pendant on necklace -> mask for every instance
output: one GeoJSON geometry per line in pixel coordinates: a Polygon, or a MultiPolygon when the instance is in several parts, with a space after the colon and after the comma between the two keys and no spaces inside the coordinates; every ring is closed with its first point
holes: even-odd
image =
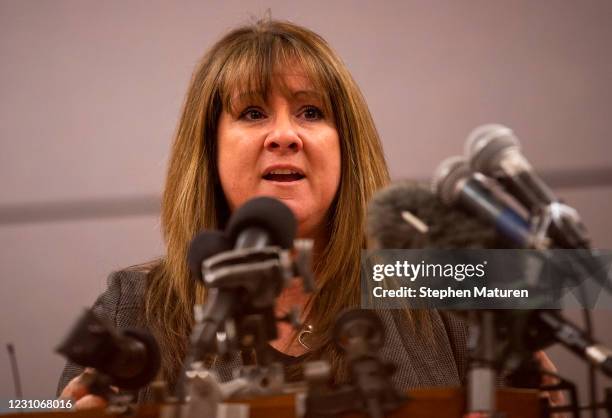
{"type": "Polygon", "coordinates": [[[297,339],[300,345],[306,349],[306,350],[310,350],[311,348],[309,345],[304,342],[304,337],[308,335],[308,334],[312,334],[313,330],[313,326],[312,325],[308,325],[302,329],[299,333],[297,339]]]}

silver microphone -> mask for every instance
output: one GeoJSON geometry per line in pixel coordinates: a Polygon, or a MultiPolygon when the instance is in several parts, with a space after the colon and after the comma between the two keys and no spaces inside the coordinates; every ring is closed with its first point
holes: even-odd
{"type": "Polygon", "coordinates": [[[548,186],[537,174],[529,162],[522,153],[519,141],[510,128],[499,124],[487,124],[474,129],[468,137],[465,148],[465,155],[472,170],[497,179],[508,191],[534,215],[543,219],[542,225],[550,226],[550,233],[557,245],[563,248],[588,248],[590,244],[586,230],[577,212],[569,206],[559,201],[553,192],[548,186]]]}

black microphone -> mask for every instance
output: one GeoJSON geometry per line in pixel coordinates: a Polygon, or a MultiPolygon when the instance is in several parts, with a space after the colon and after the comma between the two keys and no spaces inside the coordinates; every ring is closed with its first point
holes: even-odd
{"type": "Polygon", "coordinates": [[[494,224],[499,232],[524,248],[542,248],[548,245],[546,239],[541,239],[535,234],[531,230],[527,215],[519,205],[511,200],[511,197],[504,194],[500,187],[495,184],[494,180],[487,178],[479,173],[473,173],[464,159],[460,157],[450,157],[442,162],[437,169],[433,177],[432,187],[443,202],[449,205],[461,205],[467,209],[472,211],[482,218],[494,224]]]}
{"type": "Polygon", "coordinates": [[[209,231],[199,235],[191,244],[188,262],[193,276],[197,279],[203,281],[208,290],[207,299],[203,307],[202,320],[192,334],[193,357],[198,361],[202,351],[214,350],[217,333],[225,321],[237,309],[262,300],[268,302],[270,297],[264,297],[254,302],[248,298],[259,292],[269,296],[271,292],[264,292],[264,287],[272,288],[271,293],[278,293],[282,288],[281,283],[268,283],[263,287],[258,285],[258,281],[250,278],[249,274],[255,272],[234,263],[246,263],[266,259],[256,252],[248,253],[249,249],[257,250],[269,246],[277,246],[285,249],[292,248],[297,227],[294,215],[289,208],[277,199],[266,197],[259,197],[249,201],[235,211],[230,219],[225,233],[209,231]],[[207,259],[217,261],[215,268],[207,274],[203,273],[207,259]],[[227,279],[227,273],[233,273],[233,278],[227,279]]]}
{"type": "Polygon", "coordinates": [[[234,244],[234,249],[249,248],[261,248],[268,245],[275,245],[285,249],[292,249],[297,227],[295,218],[291,210],[279,200],[268,197],[259,197],[250,200],[238,209],[232,216],[227,227],[227,235],[234,244]]]}
{"type": "Polygon", "coordinates": [[[187,258],[188,264],[192,277],[198,281],[203,282],[202,269],[202,262],[210,257],[225,251],[228,251],[232,249],[232,244],[230,240],[223,231],[209,230],[204,230],[197,235],[191,242],[189,249],[187,258]]]}
{"type": "Polygon", "coordinates": [[[89,308],[79,319],[64,341],[60,344],[56,351],[78,365],[85,367],[93,367],[110,378],[110,383],[123,389],[134,390],[144,386],[154,379],[160,367],[161,359],[158,345],[153,337],[146,331],[134,328],[116,329],[104,319],[96,316],[89,308]]]}
{"type": "Polygon", "coordinates": [[[267,245],[277,245],[284,249],[292,248],[296,230],[296,223],[294,215],[289,208],[277,199],[266,197],[259,197],[248,201],[235,212],[230,219],[226,231],[206,230],[199,233],[191,242],[188,253],[187,260],[191,274],[196,280],[203,281],[202,268],[203,261],[217,254],[234,249],[251,248],[261,248],[267,245]]]}
{"type": "Polygon", "coordinates": [[[372,310],[356,309],[350,309],[342,312],[337,318],[332,331],[332,339],[339,349],[343,351],[347,360],[351,383],[355,385],[357,390],[356,397],[362,400],[364,408],[370,418],[382,418],[404,400],[402,394],[394,389],[391,378],[396,369],[393,363],[382,361],[377,354],[384,344],[385,336],[384,324],[378,316],[372,310]]]}
{"type": "Polygon", "coordinates": [[[537,174],[531,165],[521,152],[521,147],[519,141],[510,128],[497,124],[488,124],[476,128],[469,136],[466,142],[465,153],[473,170],[498,179],[526,208],[534,214],[540,214],[544,210],[549,210],[552,222],[551,235],[560,246],[566,248],[588,248],[590,244],[586,229],[576,211],[558,200],[553,192],[537,174]]]}
{"type": "MultiPolygon", "coordinates": [[[[273,309],[273,302],[283,288],[283,276],[286,272],[280,266],[281,250],[292,249],[297,227],[295,217],[290,209],[279,200],[268,197],[258,197],[248,201],[233,213],[224,232],[216,231],[204,231],[194,238],[190,246],[187,260],[192,276],[207,287],[206,301],[201,308],[196,310],[196,321],[192,330],[189,349],[184,365],[185,372],[207,352],[222,354],[240,344],[255,344],[257,349],[265,338],[275,339],[277,330],[273,309]],[[256,329],[258,339],[252,338],[237,339],[237,334],[251,332],[249,322],[242,319],[255,311],[250,317],[256,329]],[[220,344],[219,331],[225,331],[224,343],[220,344]]],[[[179,401],[185,398],[186,372],[181,374],[176,391],[179,401]]]]}

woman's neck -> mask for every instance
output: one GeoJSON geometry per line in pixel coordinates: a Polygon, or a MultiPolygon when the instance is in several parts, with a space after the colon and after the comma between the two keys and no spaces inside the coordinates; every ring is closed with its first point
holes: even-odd
{"type": "MultiPolygon", "coordinates": [[[[277,299],[275,313],[277,318],[283,317],[290,313],[293,308],[297,308],[300,313],[300,320],[304,319],[306,313],[304,310],[310,296],[304,291],[301,280],[293,280],[291,286],[283,290],[277,299]]],[[[291,324],[284,321],[277,323],[278,334],[278,338],[270,343],[275,349],[286,354],[294,356],[298,356],[305,353],[306,349],[300,344],[295,337],[295,330],[291,324]]]]}
{"type": "MultiPolygon", "coordinates": [[[[293,309],[297,308],[300,315],[300,321],[303,322],[308,313],[306,310],[311,295],[304,290],[303,283],[300,278],[294,278],[289,287],[285,288],[281,293],[277,299],[275,313],[277,318],[286,316],[293,309]]],[[[277,350],[292,356],[296,356],[306,353],[306,348],[297,341],[296,332],[292,325],[286,322],[278,322],[278,339],[271,342],[271,345],[277,350]]],[[[312,268],[314,269],[319,261],[322,250],[320,240],[315,240],[313,247],[312,258],[312,268]]]]}

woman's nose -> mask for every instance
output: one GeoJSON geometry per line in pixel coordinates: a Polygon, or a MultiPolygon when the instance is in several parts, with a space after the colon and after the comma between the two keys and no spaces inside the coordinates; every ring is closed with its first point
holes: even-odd
{"type": "Polygon", "coordinates": [[[275,152],[284,153],[290,152],[291,153],[300,151],[302,149],[303,145],[302,141],[295,127],[287,117],[283,117],[276,120],[271,131],[269,133],[264,142],[264,149],[275,152]]]}

